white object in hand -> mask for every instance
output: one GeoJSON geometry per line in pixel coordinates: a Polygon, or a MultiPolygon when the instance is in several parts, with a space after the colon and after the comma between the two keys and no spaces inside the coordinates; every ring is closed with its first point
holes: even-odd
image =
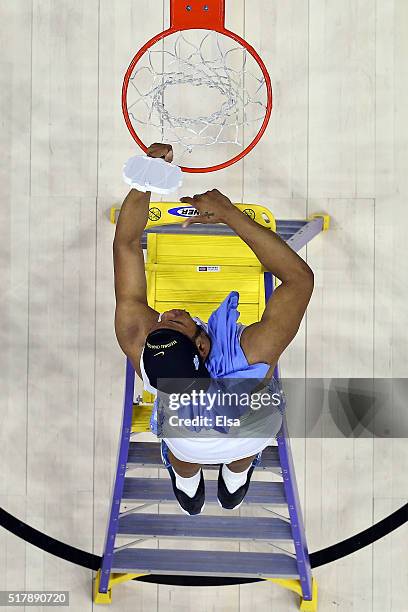
{"type": "Polygon", "coordinates": [[[182,172],[179,166],[175,165],[160,158],[155,158],[139,155],[130,158],[125,164],[123,168],[123,175],[124,181],[132,187],[144,192],[151,191],[161,194],[167,194],[176,191],[182,184],[182,172]]]}

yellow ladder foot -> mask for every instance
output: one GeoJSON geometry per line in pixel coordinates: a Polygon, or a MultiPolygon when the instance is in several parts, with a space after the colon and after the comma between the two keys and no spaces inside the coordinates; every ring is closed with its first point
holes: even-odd
{"type": "Polygon", "coordinates": [[[316,218],[321,218],[323,219],[323,223],[322,232],[327,231],[330,227],[330,215],[323,213],[316,213],[309,216],[308,219],[309,220],[316,218]]]}
{"type": "Polygon", "coordinates": [[[107,594],[99,592],[100,578],[100,570],[98,570],[97,574],[93,582],[93,600],[95,604],[108,604],[112,603],[112,595],[111,588],[108,588],[107,594]]]}
{"type": "Polygon", "coordinates": [[[300,610],[303,612],[317,612],[317,583],[316,579],[312,577],[312,600],[304,600],[302,597],[302,591],[300,581],[299,579],[290,579],[268,578],[267,579],[275,583],[300,595],[301,600],[300,605],[300,610]]]}
{"type": "Polygon", "coordinates": [[[99,604],[108,604],[112,603],[112,586],[125,582],[133,580],[133,579],[144,575],[146,574],[132,573],[111,573],[110,576],[108,586],[108,590],[106,594],[99,592],[100,580],[100,568],[94,580],[93,591],[93,599],[94,603],[99,604]]]}
{"type": "Polygon", "coordinates": [[[312,578],[312,598],[311,600],[307,600],[301,599],[300,610],[303,612],[317,612],[317,583],[315,578],[312,578]]]}

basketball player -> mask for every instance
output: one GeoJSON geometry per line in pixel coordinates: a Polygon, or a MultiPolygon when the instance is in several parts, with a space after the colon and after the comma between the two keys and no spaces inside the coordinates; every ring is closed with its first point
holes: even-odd
{"type": "MultiPolygon", "coordinates": [[[[116,303],[115,330],[119,345],[132,362],[136,372],[143,380],[145,388],[150,391],[160,390],[157,379],[210,379],[221,372],[223,376],[231,374],[269,379],[280,356],[296,334],[312,294],[314,279],[311,269],[277,234],[256,223],[234,206],[228,198],[216,189],[188,197],[181,197],[180,201],[197,209],[200,214],[184,222],[184,228],[193,223],[225,223],[249,246],[263,266],[281,281],[268,301],[260,321],[247,326],[236,322],[237,292],[232,292],[212,315],[207,323],[192,314],[177,308],[161,313],[148,306],[143,253],[140,240],[148,219],[150,192],[145,193],[132,189],[123,202],[116,229],[113,248],[116,303]]],[[[248,490],[250,479],[260,452],[271,443],[274,436],[229,438],[227,433],[223,438],[205,438],[183,437],[162,440],[162,457],[170,475],[176,499],[184,512],[193,515],[202,512],[205,498],[205,485],[201,466],[207,464],[219,464],[218,488],[218,501],[225,509],[235,509],[241,504],[248,490]]],[[[171,162],[173,158],[172,146],[155,142],[149,148],[147,154],[171,162]]]]}

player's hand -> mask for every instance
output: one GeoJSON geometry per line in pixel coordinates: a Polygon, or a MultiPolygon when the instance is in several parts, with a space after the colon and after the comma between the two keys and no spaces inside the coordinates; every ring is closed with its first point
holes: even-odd
{"type": "Polygon", "coordinates": [[[190,218],[181,225],[184,229],[193,223],[207,223],[211,224],[218,223],[223,223],[228,215],[228,213],[234,206],[230,200],[217,189],[213,189],[202,194],[197,194],[192,197],[184,197],[180,198],[181,202],[191,205],[198,210],[200,214],[190,218]]]}
{"type": "Polygon", "coordinates": [[[148,148],[146,154],[147,156],[157,158],[161,158],[168,162],[172,162],[173,158],[173,150],[171,144],[157,143],[152,143],[148,148]]]}

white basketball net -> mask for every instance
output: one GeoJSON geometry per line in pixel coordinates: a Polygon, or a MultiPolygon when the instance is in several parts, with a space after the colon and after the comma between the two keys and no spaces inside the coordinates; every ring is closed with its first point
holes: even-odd
{"type": "MultiPolygon", "coordinates": [[[[167,37],[149,49],[136,65],[129,82],[127,97],[127,108],[135,132],[147,143],[154,142],[153,129],[157,129],[162,142],[171,143],[180,163],[181,157],[192,153],[196,147],[210,147],[214,145],[247,146],[259,130],[267,110],[267,93],[265,80],[259,65],[245,48],[226,36],[213,31],[201,30],[188,30],[167,37]],[[244,138],[244,126],[252,126],[244,138]],[[147,128],[145,139],[141,134],[143,127],[147,128]]],[[[225,155],[231,157],[231,151],[224,148],[220,155],[225,162],[225,155]]],[[[212,153],[211,160],[217,162],[212,153]]]]}

